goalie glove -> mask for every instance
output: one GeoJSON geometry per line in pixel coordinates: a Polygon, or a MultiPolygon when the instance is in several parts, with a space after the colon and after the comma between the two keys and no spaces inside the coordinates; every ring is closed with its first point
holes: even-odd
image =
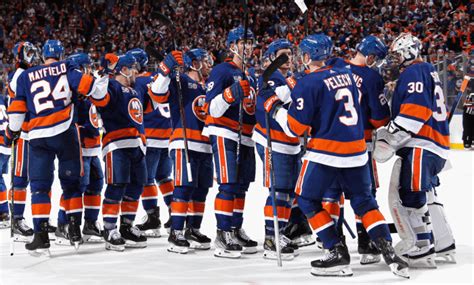
{"type": "Polygon", "coordinates": [[[409,141],[411,137],[410,133],[398,125],[391,121],[387,127],[384,127],[377,130],[375,143],[374,145],[373,156],[376,161],[380,163],[383,163],[387,161],[392,157],[393,157],[396,151],[401,148],[409,141]]]}

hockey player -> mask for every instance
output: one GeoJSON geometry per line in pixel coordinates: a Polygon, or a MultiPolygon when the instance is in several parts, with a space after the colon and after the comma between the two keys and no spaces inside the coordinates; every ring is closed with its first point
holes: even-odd
{"type": "Polygon", "coordinates": [[[154,75],[147,71],[148,55],[142,49],[136,48],[126,52],[135,57],[139,71],[135,83],[134,87],[141,97],[144,110],[144,124],[147,143],[146,161],[147,169],[147,181],[141,196],[143,207],[147,214],[146,219],[142,224],[136,226],[144,234],[149,237],[157,237],[161,236],[160,231],[161,226],[160,215],[160,210],[158,206],[158,187],[162,194],[166,205],[170,207],[174,187],[173,181],[170,177],[172,168],[172,163],[168,153],[168,143],[171,132],[171,124],[168,104],[160,104],[155,110],[148,92],[148,86],[152,81],[154,75]],[[154,183],[157,181],[158,186],[154,183]]]}
{"type": "Polygon", "coordinates": [[[173,194],[171,227],[168,252],[187,253],[190,248],[202,250],[210,249],[210,239],[200,232],[200,228],[204,211],[206,196],[213,183],[212,151],[209,139],[201,134],[206,119],[205,108],[205,80],[209,74],[212,66],[212,60],[206,50],[197,48],[189,51],[182,57],[181,52],[176,51],[169,54],[161,64],[159,74],[151,86],[150,91],[158,103],[169,102],[173,129],[170,141],[170,151],[174,164],[174,175],[175,189],[173,194]],[[176,80],[175,69],[184,63],[186,72],[180,75],[179,84],[176,80]],[[188,158],[191,165],[191,177],[188,177],[186,166],[188,158]],[[179,97],[181,95],[184,117],[184,125],[181,116],[179,97]],[[184,138],[184,130],[186,130],[187,148],[186,152],[184,138]],[[183,230],[186,222],[186,231],[183,230]]]}
{"type": "MultiPolygon", "coordinates": [[[[5,182],[3,178],[3,174],[7,174],[8,170],[9,164],[8,164],[11,152],[11,145],[6,143],[5,142],[5,131],[7,127],[8,123],[8,117],[6,111],[6,97],[2,94],[0,97],[0,157],[0,229],[10,227],[9,202],[7,195],[7,188],[5,182]]],[[[31,229],[29,229],[29,232],[25,233],[26,237],[30,236],[31,237],[33,233],[31,229]]],[[[22,219],[22,224],[26,226],[22,219]]]]}
{"type": "Polygon", "coordinates": [[[203,131],[203,135],[208,136],[211,142],[219,187],[219,191],[215,200],[215,211],[217,223],[217,235],[215,241],[216,249],[214,255],[218,257],[239,258],[242,253],[256,253],[257,242],[250,239],[242,228],[242,217],[245,200],[245,193],[255,176],[255,164],[254,143],[251,138],[255,122],[254,111],[255,107],[250,96],[250,84],[242,70],[245,57],[250,57],[252,53],[254,38],[253,34],[249,29],[246,36],[243,27],[237,27],[230,31],[227,38],[226,44],[232,54],[232,59],[214,67],[207,82],[206,102],[208,106],[208,115],[206,119],[206,126],[203,131]],[[242,126],[239,125],[239,105],[242,105],[242,126]],[[239,127],[242,133],[241,141],[239,141],[239,127]],[[237,154],[238,144],[241,144],[239,156],[237,154]]]}
{"type": "MultiPolygon", "coordinates": [[[[15,240],[22,241],[30,241],[33,236],[34,232],[25,222],[23,216],[26,200],[26,188],[28,185],[27,171],[28,167],[28,153],[27,124],[28,120],[26,117],[25,120],[20,137],[14,146],[15,158],[13,167],[14,171],[13,186],[15,198],[13,207],[14,219],[14,232],[15,240]]],[[[8,92],[10,99],[15,98],[17,87],[17,81],[21,73],[32,66],[37,59],[38,56],[36,48],[29,42],[18,42],[13,49],[13,53],[15,57],[16,66],[16,70],[9,75],[8,92]]],[[[5,143],[10,147],[11,143],[6,137],[5,143]]],[[[6,151],[3,147],[1,151],[6,151]]],[[[5,119],[7,122],[7,118],[5,115],[5,119]]],[[[5,106],[7,106],[6,101],[5,102],[5,106]]]]}
{"type": "Polygon", "coordinates": [[[396,247],[398,253],[402,254],[407,259],[410,266],[436,268],[435,255],[439,256],[454,263],[455,241],[444,212],[443,205],[437,201],[435,187],[439,186],[438,174],[443,168],[448,157],[449,145],[449,131],[445,101],[439,78],[435,68],[421,59],[421,43],[419,39],[407,33],[402,33],[393,42],[390,48],[391,58],[403,69],[397,82],[391,104],[392,118],[387,128],[382,128],[377,131],[377,139],[374,152],[374,158],[381,162],[386,161],[396,153],[399,157],[394,164],[389,192],[389,203],[401,241],[396,247]]]}
{"type": "MultiPolygon", "coordinates": [[[[374,197],[379,184],[378,182],[377,171],[375,162],[372,158],[372,139],[374,130],[387,124],[390,118],[390,111],[384,93],[384,82],[382,76],[371,67],[378,65],[383,61],[387,54],[388,50],[384,43],[375,36],[369,35],[363,39],[356,48],[357,52],[355,56],[349,60],[345,60],[341,58],[334,58],[327,61],[326,64],[337,67],[346,67],[350,69],[356,82],[357,87],[361,93],[362,123],[363,121],[365,140],[367,145],[372,194],[374,197]]],[[[356,225],[358,237],[358,251],[361,256],[360,263],[364,265],[379,262],[380,260],[380,252],[370,239],[362,224],[361,217],[356,216],[356,225]]],[[[340,235],[342,235],[342,228],[344,216],[343,205],[339,206],[341,193],[343,192],[342,186],[336,182],[325,194],[323,201],[323,206],[335,220],[340,235]]]]}
{"type": "Polygon", "coordinates": [[[324,247],[327,251],[324,257],[311,262],[312,274],[318,276],[351,276],[349,251],[337,234],[336,228],[328,212],[322,208],[322,200],[324,193],[335,180],[344,185],[344,190],[351,198],[351,204],[356,214],[360,215],[369,235],[376,243],[394,274],[408,278],[408,265],[395,254],[391,242],[390,233],[376,202],[370,191],[369,167],[367,163],[367,152],[364,137],[361,109],[359,103],[359,92],[349,69],[325,66],[324,62],[332,53],[332,42],[323,33],[306,37],[299,46],[303,62],[308,66],[310,72],[300,80],[291,93],[292,103],[288,111],[281,107],[282,103],[275,94],[265,102],[265,109],[276,119],[287,135],[295,137],[303,135],[305,131],[309,132],[308,150],[303,159],[303,164],[295,189],[299,206],[308,218],[313,229],[321,239],[324,247]]]}
{"type": "Polygon", "coordinates": [[[23,72],[18,79],[16,96],[8,109],[10,125],[7,131],[13,139],[17,139],[27,113],[30,120],[28,124],[29,152],[29,167],[28,174],[31,182],[33,223],[35,232],[33,241],[24,247],[32,253],[42,252],[50,247],[47,229],[51,206],[50,197],[50,191],[53,181],[54,159],[59,158],[58,171],[65,203],[65,208],[68,219],[68,235],[71,243],[77,248],[82,239],[80,229],[82,214],[82,197],[79,186],[82,169],[82,162],[78,132],[74,122],[74,106],[72,102],[75,97],[71,90],[84,96],[94,93],[105,93],[103,86],[104,80],[95,80],[92,76],[82,73],[67,61],[62,61],[64,49],[59,40],[47,40],[43,48],[44,65],[35,66],[23,72]]]}
{"type": "MultiPolygon", "coordinates": [[[[295,137],[290,137],[285,134],[279,125],[274,119],[270,118],[270,129],[272,141],[272,159],[275,181],[276,201],[279,229],[282,231],[287,224],[290,215],[291,207],[290,203],[294,195],[294,189],[300,166],[300,153],[301,149],[299,139],[295,137]]],[[[265,99],[275,94],[284,102],[290,102],[290,89],[287,85],[286,79],[291,66],[292,50],[292,45],[287,39],[277,39],[270,44],[264,56],[271,61],[282,54],[286,54],[289,58],[288,62],[281,65],[279,69],[272,74],[268,83],[270,88],[262,89],[263,83],[263,77],[258,79],[259,93],[256,100],[256,117],[257,123],[252,137],[256,144],[257,151],[263,163],[264,185],[262,186],[269,188],[271,181],[268,162],[267,137],[264,103],[265,99]]],[[[276,259],[276,247],[274,237],[273,206],[271,197],[269,194],[264,208],[265,226],[264,258],[276,259]]],[[[285,235],[280,235],[281,252],[283,259],[290,260],[294,258],[294,249],[291,245],[291,241],[285,235]]]]}
{"type": "Polygon", "coordinates": [[[124,251],[126,247],[142,248],[146,246],[147,239],[133,224],[138,206],[138,202],[146,180],[146,164],[145,160],[146,142],[143,123],[143,107],[137,92],[132,88],[137,71],[135,58],[130,53],[119,56],[114,70],[116,79],[110,79],[106,94],[92,94],[90,100],[97,108],[101,116],[105,132],[102,139],[102,152],[105,162],[105,176],[107,185],[102,205],[102,213],[104,225],[103,236],[105,240],[105,248],[109,250],[124,251]],[[120,232],[116,225],[119,213],[121,211],[120,232]]]}

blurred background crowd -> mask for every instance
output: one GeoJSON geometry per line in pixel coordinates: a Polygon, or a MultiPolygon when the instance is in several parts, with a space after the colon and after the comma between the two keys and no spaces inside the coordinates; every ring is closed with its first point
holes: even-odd
{"type": "MultiPolygon", "coordinates": [[[[67,54],[77,51],[88,51],[95,60],[107,52],[121,53],[131,48],[138,47],[155,51],[152,66],[168,51],[173,48],[173,38],[183,50],[197,47],[207,48],[212,53],[218,62],[226,56],[225,42],[227,31],[241,23],[243,13],[240,1],[208,0],[174,0],[164,1],[142,0],[95,0],[57,1],[19,0],[17,1],[0,1],[0,72],[5,75],[13,66],[11,49],[18,40],[28,40],[39,47],[48,39],[60,39],[63,43],[67,54]],[[153,11],[161,12],[174,21],[174,30],[168,29],[153,16],[153,11]]],[[[423,57],[437,66],[445,76],[445,88],[454,92],[464,73],[474,73],[474,63],[472,41],[474,34],[473,8],[470,1],[365,0],[361,1],[305,0],[308,7],[308,29],[310,33],[323,32],[331,36],[335,44],[335,55],[349,57],[354,52],[356,44],[365,36],[371,34],[377,35],[388,44],[401,32],[410,31],[423,41],[423,57]]],[[[305,35],[304,17],[293,0],[249,0],[250,26],[257,38],[253,59],[250,64],[258,67],[266,47],[273,39],[284,37],[297,44],[305,35]]]]}

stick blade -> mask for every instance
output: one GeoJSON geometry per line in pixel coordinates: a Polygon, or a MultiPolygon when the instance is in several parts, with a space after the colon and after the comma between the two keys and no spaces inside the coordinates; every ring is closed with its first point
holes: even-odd
{"type": "Polygon", "coordinates": [[[289,58],[288,57],[286,54],[283,54],[279,56],[265,69],[262,76],[263,78],[263,89],[267,88],[268,84],[269,83],[267,83],[271,75],[282,65],[287,62],[289,58]]]}

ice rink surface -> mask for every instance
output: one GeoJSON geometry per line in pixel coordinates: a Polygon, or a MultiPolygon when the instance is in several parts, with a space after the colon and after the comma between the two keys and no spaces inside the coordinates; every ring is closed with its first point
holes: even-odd
{"type": "MultiPolygon", "coordinates": [[[[307,283],[320,284],[353,283],[371,283],[376,284],[401,282],[405,284],[434,283],[448,284],[457,283],[474,283],[473,271],[473,172],[474,152],[460,151],[451,151],[451,159],[452,169],[440,174],[442,186],[437,190],[441,201],[444,205],[456,239],[457,253],[457,264],[439,264],[436,270],[411,270],[411,280],[405,280],[395,277],[384,263],[363,266],[359,264],[356,240],[348,239],[348,244],[352,257],[353,277],[339,278],[329,277],[325,278],[315,277],[310,274],[310,261],[322,255],[315,245],[300,249],[300,256],[292,261],[284,262],[282,268],[278,268],[275,261],[263,260],[261,247],[264,237],[263,208],[268,191],[261,186],[261,163],[257,157],[257,182],[252,184],[247,196],[244,226],[250,237],[258,240],[260,245],[259,252],[253,255],[245,255],[239,260],[221,259],[213,256],[213,250],[198,252],[191,252],[184,256],[167,252],[167,236],[164,230],[161,238],[148,240],[148,247],[144,249],[128,249],[124,252],[105,251],[104,244],[82,245],[77,253],[72,247],[62,247],[52,244],[51,249],[51,257],[32,258],[26,251],[23,243],[15,243],[15,256],[9,256],[9,230],[0,230],[0,284],[159,284],[277,284],[296,284],[307,283]]],[[[387,220],[391,221],[387,207],[387,189],[393,160],[378,166],[381,187],[377,195],[379,204],[387,220]]],[[[213,214],[213,201],[218,188],[215,184],[208,196],[202,231],[213,238],[215,234],[215,218],[213,214]]],[[[53,188],[53,207],[51,219],[55,225],[60,193],[59,183],[56,181],[53,188]]],[[[347,210],[346,219],[353,229],[355,228],[352,210],[347,210]]],[[[168,215],[160,196],[162,223],[166,222],[168,215]]],[[[138,223],[145,212],[140,208],[137,218],[138,223]]],[[[31,218],[31,209],[27,207],[25,215],[31,218]]],[[[393,235],[394,241],[398,240],[397,236],[393,235]]],[[[348,202],[345,209],[350,209],[348,202]]]]}

